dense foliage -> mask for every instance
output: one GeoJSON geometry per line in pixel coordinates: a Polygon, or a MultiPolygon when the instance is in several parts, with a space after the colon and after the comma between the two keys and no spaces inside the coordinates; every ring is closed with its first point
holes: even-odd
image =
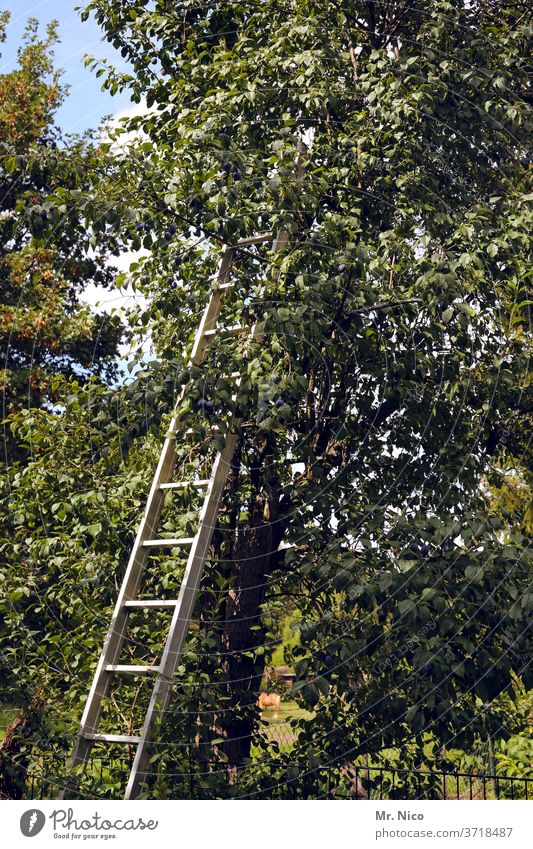
{"type": "MultiPolygon", "coordinates": [[[[527,141],[531,123],[526,65],[531,34],[523,3],[424,2],[193,2],[94,0],[89,6],[108,38],[128,59],[133,70],[124,76],[104,65],[99,71],[110,90],[125,87],[149,108],[125,123],[108,146],[110,182],[92,178],[85,209],[96,218],[112,207],[116,239],[147,254],[132,266],[128,279],[147,300],[132,318],[133,327],[149,329],[159,361],[113,394],[64,386],[62,418],[46,411],[19,418],[19,433],[44,451],[16,479],[10,508],[20,517],[17,579],[8,567],[3,604],[10,632],[10,661],[45,683],[49,700],[76,708],[86,690],[124,563],[172,400],[184,385],[180,414],[197,438],[179,443],[179,479],[207,465],[235,410],[244,416],[240,446],[169,720],[178,757],[185,740],[209,756],[246,764],[259,716],[254,704],[261,675],[287,615],[298,621],[299,636],[286,651],[299,676],[294,696],[314,713],[298,718],[299,737],[289,761],[320,764],[398,748],[420,763],[433,739],[434,753],[520,732],[507,707],[532,682],[528,664],[531,610],[523,504],[490,500],[509,464],[526,490],[531,393],[528,360],[530,216],[527,204],[527,141]],[[260,321],[262,343],[218,340],[203,368],[186,369],[186,357],[223,243],[268,228],[290,232],[290,247],[278,256],[264,248],[240,252],[234,268],[235,288],[225,302],[224,321],[260,321]],[[196,403],[203,396],[212,401],[221,433],[214,435],[196,403]],[[224,375],[237,370],[244,376],[236,400],[224,375]]],[[[130,656],[154,659],[162,622],[156,618],[131,625],[130,656]]],[[[170,557],[156,561],[151,591],[176,591],[181,561],[170,557]]],[[[169,507],[167,530],[191,531],[194,520],[194,497],[186,491],[184,503],[169,507]]],[[[133,710],[122,718],[132,728],[138,723],[133,710]]]]}
{"type": "MultiPolygon", "coordinates": [[[[95,152],[90,137],[64,139],[54,123],[54,117],[66,94],[59,72],[54,69],[53,48],[57,38],[55,24],[50,25],[44,38],[40,38],[37,22],[31,19],[26,29],[15,69],[0,76],[0,161],[2,188],[0,207],[0,237],[2,249],[0,269],[2,377],[3,419],[25,407],[37,407],[54,400],[51,382],[56,374],[86,379],[91,373],[111,377],[117,371],[114,365],[121,329],[116,319],[102,320],[80,301],[80,295],[89,284],[109,286],[115,275],[105,264],[107,250],[103,238],[96,247],[90,229],[80,225],[79,213],[68,217],[63,196],[81,193],[95,161],[95,152]]],[[[9,425],[3,424],[3,453],[8,465],[18,454],[9,433],[9,425]]],[[[8,14],[3,16],[0,37],[4,37],[8,14]]]]}

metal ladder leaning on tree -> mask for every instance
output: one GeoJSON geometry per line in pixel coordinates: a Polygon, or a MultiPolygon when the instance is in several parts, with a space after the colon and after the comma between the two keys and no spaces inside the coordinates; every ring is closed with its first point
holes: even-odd
{"type": "MultiPolygon", "coordinates": [[[[154,727],[158,725],[171,697],[172,680],[181,657],[217,518],[220,500],[227,480],[238,439],[239,419],[233,418],[223,449],[215,456],[209,480],[172,481],[176,455],[175,444],[181,424],[175,412],[172,418],[149,493],[143,518],[139,527],[85,707],[69,764],[71,768],[87,762],[92,745],[96,742],[128,745],[136,749],[124,798],[132,799],[137,797],[149,775],[150,749],[154,727]],[[154,675],[153,688],[140,736],[98,733],[103,699],[107,696],[113,675],[145,675],[154,675]],[[173,609],[172,619],[159,666],[121,665],[118,660],[126,638],[129,614],[134,610],[144,608],[173,609]],[[150,551],[157,547],[189,546],[189,553],[178,596],[176,600],[138,599],[144,570],[150,551]],[[206,488],[206,494],[200,512],[196,535],[192,538],[158,539],[156,535],[165,495],[170,490],[187,486],[206,488]]],[[[191,366],[200,364],[210,341],[219,333],[249,334],[258,341],[261,335],[257,325],[250,327],[217,328],[223,292],[234,286],[230,281],[232,265],[239,249],[272,241],[272,251],[281,251],[288,243],[288,232],[278,231],[276,235],[271,232],[240,240],[233,246],[227,246],[223,251],[215,281],[196,334],[190,359],[191,366]]],[[[68,785],[58,797],[63,798],[68,785]]]]}

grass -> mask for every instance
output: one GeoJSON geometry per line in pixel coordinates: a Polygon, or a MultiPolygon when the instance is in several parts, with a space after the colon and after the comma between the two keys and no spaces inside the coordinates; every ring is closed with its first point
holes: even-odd
{"type": "Polygon", "coordinates": [[[7,727],[15,720],[19,713],[19,709],[16,706],[5,704],[0,706],[0,741],[4,738],[7,727]]]}
{"type": "Polygon", "coordinates": [[[261,717],[265,724],[263,733],[269,742],[276,742],[282,751],[287,751],[291,749],[297,741],[299,731],[290,724],[290,720],[300,718],[309,719],[313,717],[313,713],[302,708],[294,701],[282,701],[280,705],[280,712],[279,716],[275,716],[274,712],[271,708],[266,710],[261,713],[261,717]]]}

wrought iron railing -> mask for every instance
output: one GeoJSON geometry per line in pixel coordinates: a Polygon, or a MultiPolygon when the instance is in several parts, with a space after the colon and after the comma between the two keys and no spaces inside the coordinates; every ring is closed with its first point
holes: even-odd
{"type": "MultiPolygon", "coordinates": [[[[267,761],[232,771],[222,762],[197,764],[167,762],[154,779],[151,795],[156,798],[181,799],[319,799],[387,800],[464,799],[478,800],[499,799],[533,799],[533,778],[462,771],[412,770],[389,765],[372,766],[350,765],[348,770],[337,765],[312,767],[301,763],[289,767],[286,763],[267,761]]],[[[89,771],[92,793],[72,791],[72,798],[121,798],[120,789],[129,772],[128,758],[115,759],[92,757],[89,771]]],[[[64,762],[56,754],[42,757],[27,773],[22,799],[53,799],[63,782],[64,762]]]]}

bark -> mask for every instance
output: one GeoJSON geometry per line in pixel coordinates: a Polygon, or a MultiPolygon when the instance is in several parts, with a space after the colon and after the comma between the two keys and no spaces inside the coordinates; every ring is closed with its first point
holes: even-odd
{"type": "Polygon", "coordinates": [[[279,487],[275,481],[271,481],[262,494],[255,496],[250,521],[247,526],[238,529],[233,551],[232,586],[228,594],[224,609],[225,618],[222,642],[224,652],[223,663],[227,694],[230,698],[225,705],[226,709],[220,723],[226,740],[223,748],[231,769],[240,765],[250,756],[251,739],[259,714],[256,704],[264,668],[264,655],[246,656],[265,641],[263,629],[254,630],[261,622],[261,614],[269,575],[279,562],[278,547],[283,535],[280,518],[279,487]]]}
{"type": "Polygon", "coordinates": [[[253,657],[253,650],[264,643],[264,631],[262,627],[262,606],[265,600],[268,579],[273,569],[280,565],[283,554],[277,550],[284,533],[283,514],[288,509],[280,495],[280,485],[275,475],[263,482],[264,468],[271,468],[272,447],[268,440],[255,457],[254,465],[249,469],[254,494],[249,505],[249,521],[239,525],[240,501],[239,497],[243,444],[239,443],[234,457],[226,501],[224,529],[216,528],[213,538],[212,549],[213,566],[218,560],[218,567],[211,570],[213,594],[205,594],[199,618],[201,628],[212,629],[215,624],[220,636],[221,658],[218,665],[224,677],[220,693],[229,698],[220,702],[221,710],[213,714],[198,714],[196,721],[198,732],[196,736],[197,758],[202,771],[209,772],[211,760],[218,761],[218,753],[222,750],[227,760],[227,777],[232,784],[236,779],[236,770],[250,754],[252,737],[259,718],[257,703],[265,660],[263,655],[253,657]],[[231,580],[230,588],[220,604],[216,580],[218,576],[231,580]],[[224,738],[224,744],[205,745],[212,738],[224,738]]]}

